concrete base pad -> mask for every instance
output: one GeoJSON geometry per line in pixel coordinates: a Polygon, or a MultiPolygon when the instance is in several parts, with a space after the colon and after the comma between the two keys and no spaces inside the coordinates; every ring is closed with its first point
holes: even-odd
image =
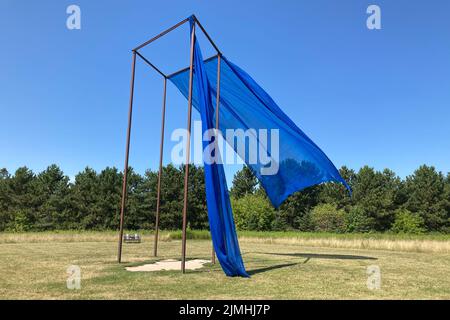
{"type": "MultiPolygon", "coordinates": [[[[181,261],[172,259],[169,259],[160,261],[150,264],[146,264],[141,266],[131,267],[126,267],[126,271],[137,272],[146,272],[166,270],[181,270],[181,261]]],[[[208,260],[195,259],[193,260],[187,260],[185,264],[186,270],[194,270],[202,268],[204,264],[211,262],[208,260]]]]}

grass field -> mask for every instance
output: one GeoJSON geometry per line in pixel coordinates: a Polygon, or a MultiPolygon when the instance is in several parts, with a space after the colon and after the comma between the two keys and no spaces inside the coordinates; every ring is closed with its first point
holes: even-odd
{"type": "MultiPolygon", "coordinates": [[[[441,235],[421,236],[305,234],[292,232],[282,233],[268,233],[240,232],[240,243],[244,261],[251,278],[227,278],[218,265],[209,264],[200,270],[190,271],[184,275],[177,271],[168,271],[133,273],[126,271],[124,267],[156,261],[151,255],[153,251],[153,237],[145,232],[142,244],[124,244],[123,265],[116,264],[117,237],[115,232],[59,232],[55,233],[26,233],[22,234],[6,233],[0,234],[0,299],[7,299],[333,299],[450,299],[450,237],[441,235]],[[69,290],[66,286],[66,270],[69,265],[79,265],[82,273],[81,290],[69,290]],[[378,265],[381,271],[381,289],[369,290],[367,286],[367,266],[378,265]]],[[[210,259],[211,245],[206,232],[193,232],[188,241],[188,258],[210,259]]],[[[179,232],[165,233],[161,235],[159,259],[179,258],[181,247],[179,232]]]]}

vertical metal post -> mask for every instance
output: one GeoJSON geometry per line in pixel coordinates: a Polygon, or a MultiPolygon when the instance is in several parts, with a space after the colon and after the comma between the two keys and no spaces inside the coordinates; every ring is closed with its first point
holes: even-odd
{"type": "Polygon", "coordinates": [[[160,149],[159,168],[157,186],[157,198],[156,215],[155,228],[154,251],[155,258],[157,255],[158,240],[159,232],[160,207],[161,182],[161,179],[163,167],[163,151],[164,139],[165,119],[166,99],[166,95],[167,79],[165,76],[164,79],[163,100],[162,109],[161,130],[160,149]]]}
{"type": "Polygon", "coordinates": [[[218,58],[217,75],[217,83],[216,102],[216,128],[218,131],[219,127],[219,116],[220,98],[220,82],[221,64],[221,56],[222,55],[218,54],[218,58]]]}
{"type": "Polygon", "coordinates": [[[123,180],[121,206],[120,221],[119,234],[118,257],[118,262],[121,263],[123,234],[124,216],[127,193],[127,183],[128,165],[130,144],[130,140],[132,120],[132,114],[134,91],[135,70],[136,60],[136,53],[137,52],[133,51],[132,64],[132,69],[130,91],[129,109],[128,118],[128,125],[127,132],[126,149],[125,162],[123,180]]]}
{"type": "Polygon", "coordinates": [[[185,166],[184,189],[183,218],[182,227],[182,254],[181,269],[182,273],[185,273],[186,251],[186,239],[187,217],[188,193],[188,180],[189,172],[190,150],[191,121],[192,109],[192,102],[193,80],[193,67],[194,53],[195,31],[195,23],[194,23],[191,34],[190,58],[189,79],[188,111],[187,135],[186,148],[186,161],[185,166]]]}
{"type": "MultiPolygon", "coordinates": [[[[215,142],[216,140],[215,152],[218,152],[218,144],[219,116],[220,96],[220,80],[221,60],[221,54],[219,53],[217,57],[217,80],[216,101],[216,124],[215,122],[216,133],[215,142]]],[[[212,263],[215,264],[216,262],[216,257],[214,248],[213,244],[212,251],[212,263]]]]}

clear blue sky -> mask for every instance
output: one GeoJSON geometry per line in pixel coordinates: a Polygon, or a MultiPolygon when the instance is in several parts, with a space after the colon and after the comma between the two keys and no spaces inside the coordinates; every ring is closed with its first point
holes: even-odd
{"type": "MultiPolygon", "coordinates": [[[[227,57],[252,75],[283,109],[327,154],[336,166],[346,165],[356,169],[366,164],[379,169],[389,167],[402,177],[408,175],[421,164],[435,165],[441,171],[450,172],[450,1],[363,0],[343,1],[326,0],[304,1],[208,1],[204,0],[136,1],[65,0],[45,1],[1,0],[0,5],[0,166],[13,171],[24,164],[38,172],[51,163],[57,163],[71,177],[88,165],[98,170],[108,166],[123,168],[132,48],[194,12],[227,57]],[[369,4],[378,4],[382,11],[382,30],[372,32],[366,28],[366,9],[369,4]],[[66,7],[71,4],[80,5],[82,13],[82,30],[66,29],[66,7]]],[[[142,63],[138,63],[135,107],[130,164],[140,172],[149,167],[156,170],[158,161],[162,80],[142,63]]],[[[144,54],[168,73],[188,64],[188,30],[186,26],[155,45],[143,50],[144,54]]],[[[167,133],[178,127],[185,127],[187,104],[170,83],[169,87],[167,133]]],[[[205,56],[213,52],[203,40],[205,56]]],[[[229,180],[236,168],[226,169],[229,180]]],[[[167,138],[166,151],[172,146],[167,138]]]]}

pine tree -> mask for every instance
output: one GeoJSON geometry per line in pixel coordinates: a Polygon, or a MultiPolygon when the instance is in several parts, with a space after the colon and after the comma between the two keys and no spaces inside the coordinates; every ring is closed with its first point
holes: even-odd
{"type": "Polygon", "coordinates": [[[413,175],[406,177],[405,188],[408,199],[406,203],[406,208],[413,213],[419,214],[422,218],[428,231],[437,231],[442,230],[446,226],[448,219],[448,211],[446,203],[449,200],[444,198],[445,188],[445,177],[441,172],[437,172],[433,166],[428,166],[424,165],[415,171],[413,175]]]}
{"type": "Polygon", "coordinates": [[[243,169],[237,172],[234,176],[232,184],[232,187],[230,191],[230,195],[236,199],[241,198],[248,194],[254,194],[255,191],[258,184],[258,181],[252,172],[248,167],[244,165],[243,169]]]}

